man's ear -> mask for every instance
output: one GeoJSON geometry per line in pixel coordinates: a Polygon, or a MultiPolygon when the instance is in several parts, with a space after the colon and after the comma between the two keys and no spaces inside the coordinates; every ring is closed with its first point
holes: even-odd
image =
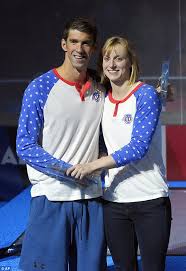
{"type": "Polygon", "coordinates": [[[63,39],[61,41],[61,46],[65,53],[67,50],[66,45],[66,41],[67,40],[63,39]]]}

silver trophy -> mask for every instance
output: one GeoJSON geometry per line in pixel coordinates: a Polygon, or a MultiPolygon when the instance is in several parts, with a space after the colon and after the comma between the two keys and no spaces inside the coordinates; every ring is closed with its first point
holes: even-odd
{"type": "Polygon", "coordinates": [[[161,75],[159,79],[160,94],[160,98],[164,107],[166,105],[167,95],[168,84],[169,76],[169,61],[164,61],[162,64],[162,71],[161,75]]]}

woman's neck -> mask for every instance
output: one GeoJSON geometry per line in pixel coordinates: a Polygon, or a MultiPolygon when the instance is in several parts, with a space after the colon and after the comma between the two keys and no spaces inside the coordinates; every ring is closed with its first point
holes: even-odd
{"type": "Polygon", "coordinates": [[[116,84],[113,82],[111,82],[112,91],[112,95],[114,99],[118,100],[122,100],[123,99],[130,93],[131,89],[132,87],[133,89],[133,85],[129,84],[129,80],[126,80],[122,85],[120,84],[116,84]]]}
{"type": "Polygon", "coordinates": [[[132,90],[139,84],[142,82],[138,81],[134,83],[130,84],[129,81],[130,80],[124,80],[126,81],[122,84],[116,84],[112,82],[111,81],[112,93],[112,97],[116,100],[122,100],[129,95],[132,90]]]}

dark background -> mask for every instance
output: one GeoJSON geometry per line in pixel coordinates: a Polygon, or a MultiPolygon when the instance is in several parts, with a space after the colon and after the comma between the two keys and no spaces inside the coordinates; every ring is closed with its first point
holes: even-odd
{"type": "MultiPolygon", "coordinates": [[[[63,55],[60,46],[60,42],[64,24],[66,21],[75,16],[85,16],[94,20],[98,26],[99,32],[98,48],[102,45],[104,40],[110,36],[118,34],[122,34],[131,40],[136,46],[140,61],[141,71],[141,77],[155,84],[161,72],[162,61],[166,60],[170,60],[170,75],[172,79],[172,83],[176,86],[176,102],[166,108],[171,114],[165,114],[163,119],[165,123],[174,124],[181,124],[185,123],[186,119],[183,113],[186,106],[184,102],[183,88],[185,87],[185,78],[184,80],[186,62],[185,55],[186,50],[185,46],[186,36],[186,1],[182,0],[139,0],[133,0],[129,1],[121,0],[93,1],[81,0],[77,1],[73,0],[34,1],[13,0],[15,1],[1,1],[0,12],[0,108],[0,125],[7,125],[16,126],[22,93],[29,81],[34,77],[56,66],[60,65],[63,59],[63,55]],[[181,75],[182,80],[179,79],[181,75]]],[[[96,54],[95,59],[91,64],[95,68],[96,54]]]]}
{"type": "MultiPolygon", "coordinates": [[[[179,75],[179,1],[167,0],[163,1],[157,0],[139,0],[126,1],[122,0],[92,1],[79,0],[79,1],[70,0],[52,1],[31,1],[13,0],[15,1],[3,2],[1,9],[0,24],[2,28],[1,33],[0,57],[1,61],[1,79],[8,78],[28,79],[36,74],[61,63],[62,59],[60,45],[60,40],[64,25],[67,20],[75,16],[85,16],[91,18],[97,23],[99,31],[99,40],[101,44],[107,37],[118,34],[123,34],[133,41],[138,49],[141,61],[142,74],[148,76],[159,76],[162,60],[167,59],[171,59],[171,71],[172,75],[179,75]]],[[[186,7],[185,0],[180,0],[181,10],[182,44],[184,44],[184,11],[186,7]]]]}

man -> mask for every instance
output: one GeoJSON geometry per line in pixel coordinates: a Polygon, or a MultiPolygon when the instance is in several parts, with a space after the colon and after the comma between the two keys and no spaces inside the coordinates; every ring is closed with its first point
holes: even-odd
{"type": "Polygon", "coordinates": [[[78,163],[84,163],[95,160],[98,156],[99,130],[104,101],[104,92],[99,84],[91,78],[87,71],[90,58],[95,49],[97,32],[96,27],[87,20],[78,18],[69,22],[65,28],[61,45],[65,53],[63,64],[58,68],[51,70],[32,81],[27,88],[24,94],[17,135],[17,154],[26,162],[29,179],[33,185],[31,191],[32,200],[29,221],[23,244],[20,265],[20,269],[26,271],[38,270],[59,271],[75,270],[80,271],[101,271],[105,270],[106,247],[104,237],[101,197],[102,193],[101,181],[92,179],[84,179],[81,183],[65,175],[66,169],[78,163]]]}

